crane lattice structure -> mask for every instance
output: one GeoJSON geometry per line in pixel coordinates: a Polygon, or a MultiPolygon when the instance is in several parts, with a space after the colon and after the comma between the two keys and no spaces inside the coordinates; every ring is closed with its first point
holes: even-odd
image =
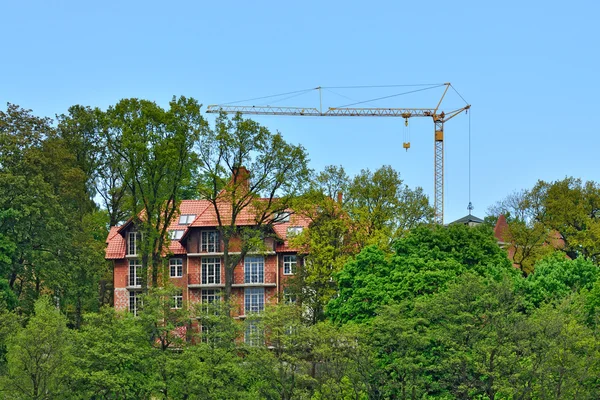
{"type": "MultiPolygon", "coordinates": [[[[442,95],[435,108],[378,108],[374,107],[366,108],[341,107],[329,108],[324,112],[320,109],[308,107],[257,106],[231,105],[209,105],[206,113],[218,113],[222,112],[231,114],[268,115],[303,116],[332,117],[400,117],[406,120],[413,117],[428,117],[433,119],[434,125],[434,198],[435,222],[443,225],[444,211],[444,124],[459,114],[470,109],[470,104],[460,108],[446,111],[439,109],[451,85],[450,83],[444,83],[445,88],[442,95]]],[[[319,91],[322,87],[316,87],[319,91]]],[[[405,148],[409,147],[405,143],[405,148]]]]}

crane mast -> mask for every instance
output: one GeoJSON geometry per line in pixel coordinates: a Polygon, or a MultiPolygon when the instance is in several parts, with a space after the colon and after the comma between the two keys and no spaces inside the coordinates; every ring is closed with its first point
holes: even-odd
{"type": "Polygon", "coordinates": [[[415,117],[425,117],[432,118],[434,123],[434,198],[435,222],[443,225],[444,207],[444,123],[464,111],[470,110],[470,105],[448,111],[440,111],[440,106],[451,84],[445,83],[445,89],[436,107],[432,108],[380,108],[376,107],[366,108],[355,108],[347,107],[329,108],[325,111],[312,107],[290,107],[268,106],[208,105],[206,113],[218,113],[222,112],[230,114],[267,115],[334,117],[400,117],[406,120],[415,117]]]}

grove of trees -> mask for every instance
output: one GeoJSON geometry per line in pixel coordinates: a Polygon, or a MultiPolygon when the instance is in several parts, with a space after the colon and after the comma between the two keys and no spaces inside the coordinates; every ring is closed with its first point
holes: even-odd
{"type": "Polygon", "coordinates": [[[574,399],[600,399],[600,185],[573,178],[537,183],[532,188],[510,195],[491,208],[485,224],[474,227],[433,225],[433,210],[421,188],[409,189],[390,165],[349,176],[341,166],[329,166],[319,173],[309,170],[307,151],[249,119],[220,115],[213,126],[202,117],[200,104],[192,98],[173,98],[167,110],[147,100],[125,99],[105,110],[77,105],[52,120],[10,103],[0,114],[0,399],[574,399]],[[289,283],[288,300],[275,303],[254,319],[253,340],[242,341],[245,323],[230,317],[228,295],[217,305],[172,309],[168,300],[173,288],[160,278],[169,241],[167,229],[182,199],[206,198],[214,206],[222,239],[242,238],[242,252],[228,253],[226,244],[224,266],[230,275],[245,251],[260,245],[268,226],[282,211],[291,209],[310,221],[310,227],[292,239],[305,261],[289,283]],[[144,305],[137,316],[112,309],[112,265],[103,258],[108,228],[132,218],[142,233],[142,265],[149,279],[142,295],[144,305]],[[259,221],[253,229],[237,227],[236,218],[250,206],[259,221]],[[506,216],[502,247],[492,233],[499,214],[506,216]],[[191,329],[198,316],[206,331],[191,329]]]}

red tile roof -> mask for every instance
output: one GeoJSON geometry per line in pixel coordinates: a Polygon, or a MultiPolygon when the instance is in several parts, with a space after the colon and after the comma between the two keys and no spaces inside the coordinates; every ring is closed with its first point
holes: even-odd
{"type": "MultiPolygon", "coordinates": [[[[196,219],[191,225],[193,227],[214,227],[218,226],[217,213],[213,204],[209,204],[201,214],[196,219]]],[[[237,226],[251,226],[256,224],[258,217],[256,208],[251,204],[250,204],[239,212],[235,221],[237,226]]],[[[228,225],[231,223],[232,211],[232,205],[226,201],[222,201],[217,203],[218,210],[222,225],[228,225]]],[[[261,199],[258,201],[267,201],[267,199],[261,199]]]]}
{"type": "MultiPolygon", "coordinates": [[[[175,217],[168,228],[170,231],[175,230],[183,230],[183,238],[185,238],[187,231],[190,227],[217,227],[218,223],[214,206],[207,200],[183,200],[180,205],[179,212],[175,217]],[[180,215],[197,215],[192,223],[188,225],[183,225],[179,224],[179,219],[180,215]]],[[[120,232],[123,226],[118,227],[112,227],[107,238],[106,259],[120,259],[125,257],[126,251],[126,242],[122,232],[120,232]]],[[[274,224],[273,229],[282,242],[277,245],[277,251],[294,251],[295,249],[290,248],[287,239],[287,231],[288,227],[298,226],[307,227],[309,224],[309,219],[296,215],[292,215],[289,222],[274,224]]],[[[251,226],[256,224],[256,211],[254,207],[250,205],[243,210],[236,219],[236,225],[241,226],[251,226]]],[[[218,205],[223,224],[229,224],[231,216],[231,205],[223,202],[218,205]]],[[[186,248],[177,240],[171,240],[169,247],[169,252],[173,254],[186,254],[186,248]]],[[[263,202],[267,199],[261,199],[263,202]]]]}
{"type": "Polygon", "coordinates": [[[106,259],[120,259],[125,257],[126,247],[125,239],[122,235],[118,234],[119,227],[113,226],[115,227],[111,227],[109,234],[106,241],[107,245],[106,252],[106,259]]]}
{"type": "Polygon", "coordinates": [[[501,214],[498,218],[498,219],[494,228],[494,236],[501,242],[507,242],[510,240],[507,238],[508,232],[508,224],[505,216],[501,214]]]}
{"type": "Polygon", "coordinates": [[[304,228],[308,227],[311,221],[309,218],[295,214],[291,214],[289,222],[274,224],[273,228],[278,237],[282,239],[282,242],[277,245],[276,251],[280,252],[287,251],[299,251],[300,249],[291,246],[288,239],[288,228],[293,227],[300,227],[304,228]]]}

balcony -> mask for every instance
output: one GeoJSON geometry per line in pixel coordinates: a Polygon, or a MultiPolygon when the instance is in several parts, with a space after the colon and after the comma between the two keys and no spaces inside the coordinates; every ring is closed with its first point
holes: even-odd
{"type": "MultiPolygon", "coordinates": [[[[264,279],[260,282],[240,282],[237,278],[232,285],[233,288],[254,287],[277,287],[277,276],[276,272],[265,272],[264,275],[264,279]]],[[[225,283],[223,275],[219,283],[202,283],[201,274],[197,273],[194,274],[188,273],[188,288],[225,288],[225,283]]],[[[242,280],[244,277],[242,274],[242,280]]],[[[240,276],[235,276],[238,278],[240,276]]]]}
{"type": "Polygon", "coordinates": [[[142,287],[142,281],[141,277],[137,276],[133,277],[130,273],[127,277],[127,282],[126,289],[130,290],[141,289],[142,287]]]}

